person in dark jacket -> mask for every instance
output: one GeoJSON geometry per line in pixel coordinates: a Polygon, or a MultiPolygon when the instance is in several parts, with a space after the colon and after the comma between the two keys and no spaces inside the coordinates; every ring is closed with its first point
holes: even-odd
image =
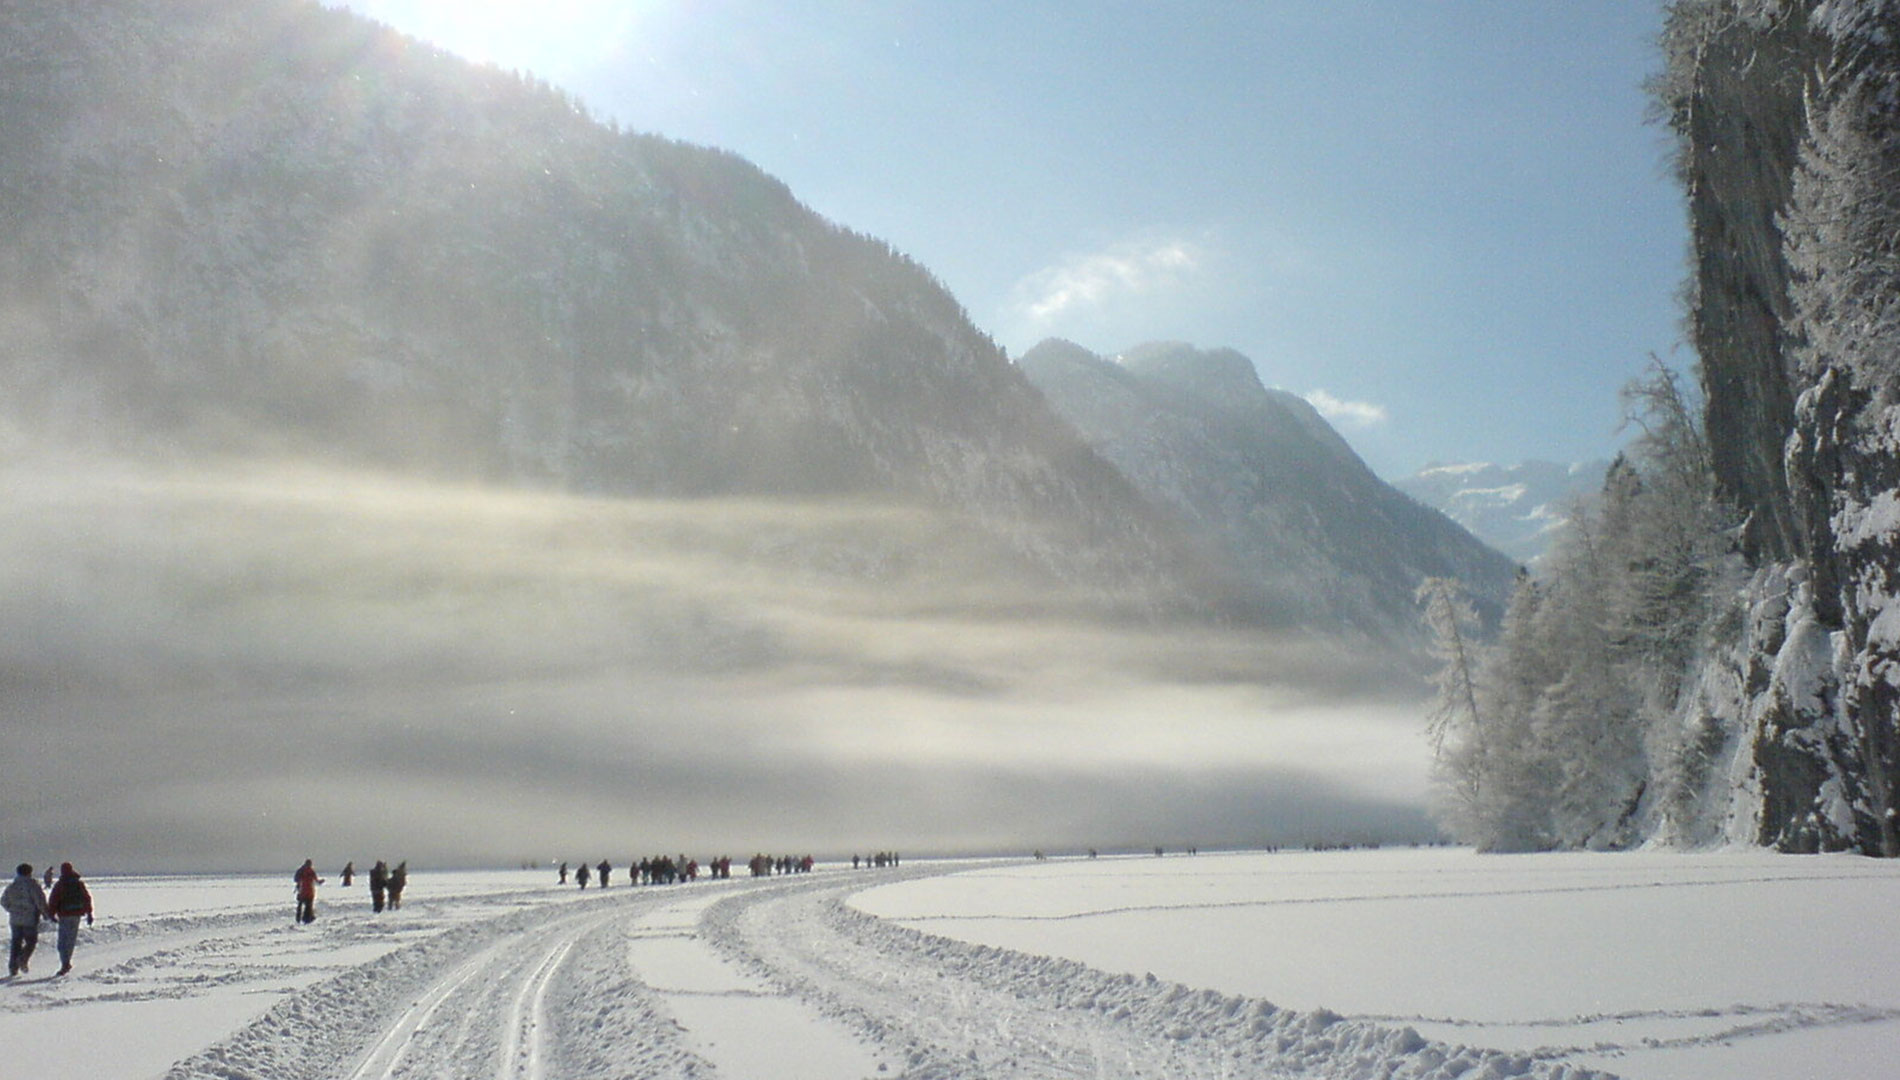
{"type": "Polygon", "coordinates": [[[406,860],[401,862],[389,873],[387,885],[388,893],[388,906],[392,911],[400,908],[401,897],[407,881],[407,866],[406,860]]]}
{"type": "Polygon", "coordinates": [[[23,863],[18,866],[15,880],[0,894],[0,904],[8,913],[11,932],[9,960],[9,977],[27,972],[30,958],[37,945],[39,926],[42,920],[49,917],[45,892],[40,882],[34,878],[32,866],[23,863]]]}
{"type": "Polygon", "coordinates": [[[59,877],[47,899],[48,908],[58,924],[56,945],[62,964],[58,974],[63,975],[71,971],[71,961],[76,946],[79,924],[82,917],[89,927],[93,922],[93,901],[88,889],[71,863],[62,863],[59,877]]]}
{"type": "Polygon", "coordinates": [[[317,886],[324,881],[314,869],[313,860],[307,859],[295,873],[294,879],[296,894],[296,910],[295,921],[305,924],[315,922],[314,906],[317,886]]]}
{"type": "Polygon", "coordinates": [[[604,858],[597,866],[599,878],[599,887],[604,889],[608,887],[612,868],[611,863],[604,858]]]}
{"type": "Polygon", "coordinates": [[[347,862],[340,875],[341,885],[346,888],[352,885],[355,872],[354,867],[353,860],[347,862]]]}
{"type": "Polygon", "coordinates": [[[369,885],[374,913],[382,912],[385,905],[385,897],[388,881],[389,871],[385,861],[379,859],[373,866],[369,875],[369,885]]]}

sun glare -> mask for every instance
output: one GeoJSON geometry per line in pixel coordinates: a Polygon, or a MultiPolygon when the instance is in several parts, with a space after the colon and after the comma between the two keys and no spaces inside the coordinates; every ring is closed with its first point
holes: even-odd
{"type": "Polygon", "coordinates": [[[474,61],[527,70],[550,77],[599,62],[661,5],[639,0],[344,0],[338,4],[474,61]]]}

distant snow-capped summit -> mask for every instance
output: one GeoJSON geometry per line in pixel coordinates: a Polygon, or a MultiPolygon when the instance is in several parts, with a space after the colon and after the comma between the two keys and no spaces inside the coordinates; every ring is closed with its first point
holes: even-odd
{"type": "Polygon", "coordinates": [[[1440,514],[1399,493],[1375,475],[1307,400],[1263,385],[1250,359],[1231,349],[1204,350],[1178,342],[1150,343],[1109,358],[1053,338],[1026,352],[1016,363],[1065,420],[1152,501],[1185,522],[1229,572],[1228,592],[1238,606],[1257,608],[1271,621],[1332,631],[1340,628],[1371,641],[1416,644],[1422,631],[1413,595],[1425,577],[1457,577],[1487,610],[1501,611],[1513,580],[1513,563],[1440,514]]]}
{"type": "Polygon", "coordinates": [[[1483,463],[1433,463],[1411,476],[1395,481],[1393,486],[1425,504],[1439,510],[1500,551],[1528,566],[1539,561],[1559,528],[1568,520],[1568,507],[1577,498],[1594,494],[1601,486],[1608,462],[1594,461],[1565,464],[1534,460],[1514,465],[1483,463]]]}

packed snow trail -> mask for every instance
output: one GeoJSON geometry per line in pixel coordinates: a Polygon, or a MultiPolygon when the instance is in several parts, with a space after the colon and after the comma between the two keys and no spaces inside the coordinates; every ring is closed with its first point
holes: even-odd
{"type": "Polygon", "coordinates": [[[664,889],[606,890],[564,903],[544,902],[465,924],[361,966],[285,1000],[236,1035],[173,1067],[168,1078],[252,1077],[287,1080],[339,1077],[349,1080],[560,1080],[567,1077],[695,1077],[712,1075],[708,1065],[683,1043],[680,1030],[634,973],[625,945],[627,924],[672,897],[664,889]]]}
{"type": "Polygon", "coordinates": [[[168,1080],[511,1080],[853,1078],[1077,1080],[1149,1077],[1189,1080],[1248,1077],[1498,1080],[1507,1077],[1578,1078],[1597,1075],[1531,1056],[1447,1046],[1403,1028],[1280,1009],[1264,1001],[1103,971],[1069,961],[953,941],[869,916],[845,902],[865,887],[957,870],[941,863],[878,873],[825,872],[766,880],[590,891],[560,890],[449,896],[380,918],[345,912],[309,927],[291,927],[285,909],[127,922],[104,930],[81,957],[97,965],[73,977],[28,984],[4,1008],[26,1019],[102,997],[170,999],[261,993],[276,999],[261,1015],[170,1066],[168,1080]]]}
{"type": "Polygon", "coordinates": [[[695,888],[690,895],[637,921],[629,944],[636,968],[685,1030],[688,1043],[713,1063],[719,1076],[768,1078],[772,1080],[822,1080],[889,1075],[891,1063],[842,1026],[825,1020],[811,1004],[783,994],[714,950],[700,932],[705,911],[730,892],[695,888]]]}
{"type": "Polygon", "coordinates": [[[701,932],[708,941],[770,982],[901,1055],[905,1077],[924,1080],[976,1077],[1032,1080],[1273,1077],[1495,1080],[1521,1076],[1579,1080],[1607,1075],[1511,1054],[1430,1043],[1414,1031],[1345,1020],[1329,1012],[1295,1013],[1262,1001],[1097,970],[1075,962],[957,942],[879,920],[844,903],[863,883],[834,877],[723,898],[708,909],[701,932]]]}

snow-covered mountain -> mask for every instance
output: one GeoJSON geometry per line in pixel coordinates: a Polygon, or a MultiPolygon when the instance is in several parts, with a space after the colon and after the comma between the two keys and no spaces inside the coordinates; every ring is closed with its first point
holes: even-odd
{"type": "Polygon", "coordinates": [[[313,459],[440,477],[613,495],[879,499],[952,511],[995,548],[990,565],[1019,563],[1040,580],[1089,585],[1133,606],[1203,610],[1219,598],[1197,584],[1175,530],[1079,440],[928,272],[882,243],[824,221],[758,168],[728,153],[610,129],[551,87],[465,61],[313,0],[28,2],[9,4],[0,47],[0,387],[0,449],[76,446],[142,456],[313,459]]]}
{"type": "MultiPolygon", "coordinates": [[[[1456,574],[1493,608],[1500,607],[1510,564],[1380,482],[1306,403],[1262,388],[1245,358],[1166,345],[1132,351],[1117,363],[1043,353],[1016,366],[926,271],[881,243],[820,219],[778,181],[730,153],[609,129],[556,89],[459,59],[315,0],[121,0],[105,5],[32,0],[11,6],[0,48],[0,297],[0,450],[65,446],[176,460],[284,458],[610,496],[877,500],[954,516],[959,541],[1034,597],[1081,596],[1115,611],[1311,629],[1413,647],[1419,639],[1412,592],[1421,575],[1456,574]]],[[[866,536],[837,565],[891,566],[899,546],[866,536]]]]}
{"type": "Polygon", "coordinates": [[[1149,343],[1109,360],[1066,341],[1049,340],[1022,355],[1017,364],[1098,452],[1119,468],[1150,498],[1185,518],[1231,568],[1232,588],[1275,618],[1321,628],[1342,625],[1377,641],[1416,641],[1420,629],[1412,594],[1426,576],[1461,579],[1480,603],[1499,611],[1515,574],[1513,564],[1441,514],[1410,499],[1380,480],[1310,404],[1293,394],[1264,387],[1250,359],[1230,349],[1202,350],[1180,343],[1149,343]]]}
{"type": "Polygon", "coordinates": [[[1410,476],[1394,481],[1393,486],[1431,507],[1438,509],[1493,547],[1525,565],[1534,567],[1565,520],[1571,501],[1594,494],[1601,488],[1608,462],[1598,461],[1565,464],[1533,460],[1514,465],[1483,463],[1434,463],[1410,476]]]}

